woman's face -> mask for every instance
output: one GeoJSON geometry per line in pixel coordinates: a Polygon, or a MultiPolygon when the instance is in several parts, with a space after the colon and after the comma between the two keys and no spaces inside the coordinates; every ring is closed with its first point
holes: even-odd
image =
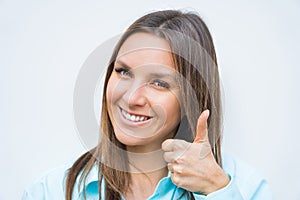
{"type": "Polygon", "coordinates": [[[135,33],[126,40],[121,47],[114,64],[114,69],[108,82],[106,94],[109,115],[117,138],[120,142],[126,145],[128,151],[144,151],[149,152],[161,148],[161,144],[165,139],[173,137],[180,121],[180,107],[178,97],[179,93],[175,77],[176,73],[170,50],[169,44],[165,40],[151,34],[145,33],[135,33]]]}

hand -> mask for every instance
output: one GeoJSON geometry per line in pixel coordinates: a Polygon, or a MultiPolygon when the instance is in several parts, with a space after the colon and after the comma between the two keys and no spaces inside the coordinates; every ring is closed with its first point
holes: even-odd
{"type": "Polygon", "coordinates": [[[164,152],[164,159],[168,164],[168,168],[171,173],[171,179],[174,184],[189,191],[194,192],[200,192],[206,195],[224,187],[229,183],[230,179],[222,169],[217,163],[212,152],[208,137],[207,120],[209,116],[209,110],[206,110],[198,117],[196,136],[192,144],[183,140],[173,139],[169,139],[165,140],[162,144],[162,149],[164,152]]]}

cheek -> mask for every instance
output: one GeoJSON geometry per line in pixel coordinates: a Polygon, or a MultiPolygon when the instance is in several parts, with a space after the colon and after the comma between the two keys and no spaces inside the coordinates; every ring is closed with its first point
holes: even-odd
{"type": "Polygon", "coordinates": [[[172,98],[169,99],[168,108],[168,122],[172,128],[172,129],[176,128],[179,124],[181,119],[181,109],[178,97],[178,95],[174,95],[173,93],[172,98]]]}
{"type": "Polygon", "coordinates": [[[173,99],[169,100],[168,105],[167,103],[168,108],[167,106],[167,112],[169,121],[173,122],[175,125],[179,125],[178,124],[180,120],[180,106],[177,100],[178,99],[174,97],[173,99]]]}
{"type": "Polygon", "coordinates": [[[111,80],[111,78],[110,78],[107,84],[106,93],[106,100],[108,104],[110,104],[112,97],[112,93],[113,89],[112,91],[113,85],[113,84],[111,80]]]}
{"type": "Polygon", "coordinates": [[[115,90],[117,83],[117,82],[113,77],[109,77],[111,78],[108,80],[106,91],[106,100],[108,113],[112,121],[113,115],[112,116],[113,110],[113,106],[117,100],[116,90],[115,90]]]}
{"type": "Polygon", "coordinates": [[[166,125],[170,128],[171,128],[178,125],[180,120],[180,107],[179,102],[176,96],[172,94],[168,94],[170,95],[166,95],[165,98],[160,98],[156,99],[155,106],[154,105],[157,114],[158,113],[160,120],[164,121],[165,125],[166,125]]]}
{"type": "Polygon", "coordinates": [[[169,116],[170,117],[178,118],[176,117],[180,116],[180,105],[178,96],[177,92],[173,91],[172,92],[171,91],[165,100],[164,98],[164,102],[166,109],[167,112],[169,116]]]}
{"type": "Polygon", "coordinates": [[[107,104],[109,105],[117,100],[120,95],[120,92],[122,91],[119,91],[118,86],[118,80],[116,80],[116,78],[112,75],[108,81],[107,86],[106,92],[106,96],[107,104]]]}

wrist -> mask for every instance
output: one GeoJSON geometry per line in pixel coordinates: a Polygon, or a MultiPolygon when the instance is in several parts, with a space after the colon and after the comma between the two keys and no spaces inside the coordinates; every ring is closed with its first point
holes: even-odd
{"type": "Polygon", "coordinates": [[[225,187],[229,184],[230,180],[229,176],[221,169],[222,170],[212,176],[211,183],[209,187],[207,187],[207,190],[203,193],[206,195],[207,195],[221,189],[225,187]]]}

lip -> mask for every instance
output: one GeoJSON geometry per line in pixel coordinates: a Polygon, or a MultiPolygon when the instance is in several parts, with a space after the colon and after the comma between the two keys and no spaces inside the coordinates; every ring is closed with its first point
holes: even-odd
{"type": "MultiPolygon", "coordinates": [[[[135,115],[139,115],[141,114],[136,114],[128,112],[120,107],[119,108],[119,114],[122,121],[126,124],[132,126],[141,126],[143,125],[151,122],[153,118],[152,116],[148,116],[151,118],[145,121],[134,122],[129,120],[128,120],[123,116],[122,111],[123,110],[128,113],[131,114],[135,115]]],[[[146,115],[141,115],[144,116],[146,115]]]]}

